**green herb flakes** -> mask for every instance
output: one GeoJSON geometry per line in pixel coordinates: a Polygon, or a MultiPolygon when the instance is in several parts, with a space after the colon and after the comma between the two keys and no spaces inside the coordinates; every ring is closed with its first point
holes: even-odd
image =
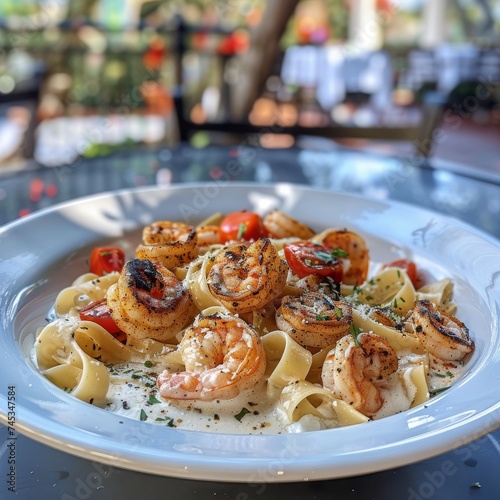
{"type": "Polygon", "coordinates": [[[158,417],[154,420],[157,422],[163,422],[169,427],[174,427],[174,423],[173,418],[169,417],[158,417]]]}
{"type": "Polygon", "coordinates": [[[162,401],[160,401],[153,395],[150,395],[148,400],[147,403],[147,404],[151,405],[154,404],[158,404],[162,401]]]}
{"type": "Polygon", "coordinates": [[[350,328],[350,332],[354,338],[355,344],[358,347],[362,346],[361,345],[358,339],[358,337],[361,332],[360,328],[354,325],[354,323],[351,323],[350,328]]]}
{"type": "Polygon", "coordinates": [[[330,316],[326,315],[323,315],[320,314],[316,315],[316,321],[327,321],[331,319],[330,316]]]}
{"type": "Polygon", "coordinates": [[[250,410],[246,409],[248,408],[243,407],[240,412],[236,415],[234,416],[237,420],[241,422],[242,418],[247,414],[250,413],[250,410]]]}
{"type": "Polygon", "coordinates": [[[237,240],[238,240],[242,239],[247,229],[247,226],[243,223],[242,222],[239,226],[237,236],[237,240]]]}

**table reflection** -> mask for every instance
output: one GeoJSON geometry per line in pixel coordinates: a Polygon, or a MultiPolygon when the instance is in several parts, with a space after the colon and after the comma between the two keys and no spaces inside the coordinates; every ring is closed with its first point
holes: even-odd
{"type": "Polygon", "coordinates": [[[237,146],[196,148],[184,146],[168,149],[126,151],[106,157],[79,160],[71,164],[52,168],[42,167],[32,164],[27,170],[0,174],[0,225],[57,203],[87,195],[112,190],[153,185],[166,185],[191,182],[224,183],[235,181],[250,181],[262,183],[288,182],[353,193],[376,199],[389,199],[431,209],[463,220],[500,238],[500,179],[493,176],[479,175],[471,169],[457,168],[453,170],[440,168],[438,163],[424,163],[419,157],[393,157],[336,147],[295,148],[272,150],[257,148],[247,143],[237,146]]]}

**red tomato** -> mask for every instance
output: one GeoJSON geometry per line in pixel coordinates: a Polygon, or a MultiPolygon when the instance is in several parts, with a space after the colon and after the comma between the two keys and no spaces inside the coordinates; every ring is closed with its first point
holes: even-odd
{"type": "Polygon", "coordinates": [[[79,311],[80,320],[94,322],[98,324],[108,331],[112,335],[117,337],[121,332],[120,328],[116,324],[112,318],[106,299],[104,299],[90,303],[79,311]]]}
{"type": "Polygon", "coordinates": [[[240,212],[235,212],[227,215],[220,224],[219,231],[221,243],[225,243],[231,241],[245,240],[248,241],[255,241],[266,236],[266,232],[263,226],[261,217],[257,214],[252,212],[242,211],[240,212]]]}
{"type": "Polygon", "coordinates": [[[103,247],[97,247],[92,250],[90,257],[90,272],[94,273],[100,276],[116,271],[120,272],[125,264],[125,254],[120,248],[112,246],[105,246],[103,247]]]}
{"type": "Polygon", "coordinates": [[[309,241],[301,241],[284,246],[285,257],[289,266],[294,274],[302,278],[312,274],[329,277],[338,283],[342,281],[343,275],[343,267],[342,262],[331,254],[331,249],[325,246],[316,244],[309,241]]]}
{"type": "Polygon", "coordinates": [[[394,261],[387,263],[382,266],[382,270],[388,267],[397,267],[403,269],[407,274],[415,288],[420,288],[420,278],[415,262],[405,259],[399,259],[394,261]]]}

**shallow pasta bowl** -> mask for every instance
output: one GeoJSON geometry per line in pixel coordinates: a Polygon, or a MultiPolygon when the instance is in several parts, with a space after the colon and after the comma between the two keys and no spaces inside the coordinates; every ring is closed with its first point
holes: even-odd
{"type": "Polygon", "coordinates": [[[470,226],[432,212],[393,202],[367,200],[357,196],[284,184],[272,185],[214,183],[122,191],[82,199],[41,212],[0,229],[0,380],[0,419],[9,429],[66,452],[92,460],[138,471],[191,479],[252,482],[330,479],[374,472],[415,462],[463,445],[497,428],[500,424],[498,385],[500,378],[500,243],[470,226]],[[264,435],[243,435],[185,431],[124,418],[82,402],[54,386],[38,372],[31,358],[36,329],[45,324],[45,317],[59,291],[85,269],[89,247],[111,242],[133,249],[144,224],[160,219],[199,221],[216,212],[229,212],[246,208],[263,213],[277,207],[318,230],[328,227],[346,227],[362,234],[368,242],[372,258],[381,262],[409,256],[436,278],[449,277],[454,281],[459,318],[469,326],[476,343],[476,351],[468,363],[465,375],[449,389],[421,405],[391,417],[355,426],[296,434],[264,435]]]}

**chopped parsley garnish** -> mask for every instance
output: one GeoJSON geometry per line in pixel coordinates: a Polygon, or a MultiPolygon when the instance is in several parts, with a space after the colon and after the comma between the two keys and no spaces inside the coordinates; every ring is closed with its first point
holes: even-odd
{"type": "Polygon", "coordinates": [[[333,259],[331,255],[327,252],[321,251],[315,251],[314,253],[317,257],[319,259],[327,263],[333,261],[333,259]]]}
{"type": "Polygon", "coordinates": [[[331,319],[330,316],[326,315],[323,315],[319,314],[317,315],[316,316],[316,320],[319,321],[326,321],[331,319]]]}
{"type": "Polygon", "coordinates": [[[351,323],[350,328],[350,333],[353,335],[355,344],[358,347],[362,346],[361,345],[358,339],[359,334],[361,333],[361,329],[358,327],[353,324],[355,323],[351,323]]]}
{"type": "Polygon", "coordinates": [[[338,248],[336,249],[332,249],[330,252],[331,256],[335,258],[347,258],[349,255],[350,254],[342,249],[338,248]]]}
{"type": "Polygon", "coordinates": [[[143,410],[145,409],[141,409],[140,416],[140,421],[145,421],[149,418],[148,417],[145,411],[143,410]]]}
{"type": "Polygon", "coordinates": [[[243,407],[240,412],[236,415],[234,416],[237,420],[241,422],[242,418],[247,414],[250,413],[250,410],[246,409],[248,408],[243,407]]]}
{"type": "Polygon", "coordinates": [[[344,258],[348,256],[349,254],[343,250],[341,249],[333,249],[329,251],[331,252],[319,251],[315,251],[314,253],[318,259],[322,260],[326,263],[332,263],[336,260],[340,258],[344,258]]]}
{"type": "Polygon", "coordinates": [[[398,306],[397,302],[397,298],[394,298],[393,305],[394,308],[397,308],[398,306]]]}
{"type": "Polygon", "coordinates": [[[161,402],[153,395],[150,395],[148,400],[147,403],[147,404],[151,405],[153,404],[157,404],[161,402]]]}
{"type": "Polygon", "coordinates": [[[237,236],[237,240],[242,239],[247,229],[247,226],[243,223],[242,222],[239,226],[237,236]]]}
{"type": "Polygon", "coordinates": [[[144,366],[148,368],[154,367],[153,366],[153,365],[152,361],[148,360],[144,362],[144,366]]]}
{"type": "Polygon", "coordinates": [[[440,388],[433,390],[429,392],[430,396],[434,396],[443,392],[449,389],[451,387],[443,387],[445,388],[440,388]]]}
{"type": "Polygon", "coordinates": [[[174,423],[173,418],[169,417],[158,417],[154,420],[158,422],[165,422],[167,426],[172,427],[174,426],[174,423]]]}
{"type": "Polygon", "coordinates": [[[343,317],[343,313],[341,308],[337,307],[335,307],[335,312],[337,319],[342,319],[343,317]]]}

